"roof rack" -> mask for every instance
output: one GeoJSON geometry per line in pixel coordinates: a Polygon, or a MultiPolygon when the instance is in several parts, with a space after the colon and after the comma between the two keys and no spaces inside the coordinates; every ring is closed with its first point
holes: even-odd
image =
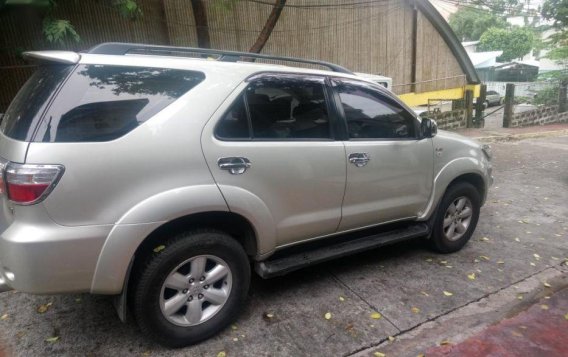
{"type": "Polygon", "coordinates": [[[318,65],[326,67],[335,72],[354,74],[351,71],[343,67],[329,62],[289,57],[243,52],[198,48],[155,45],[110,42],[100,44],[90,49],[87,53],[94,54],[119,55],[125,55],[131,52],[139,51],[146,52],[166,52],[189,53],[194,53],[212,55],[218,55],[220,61],[235,62],[244,57],[249,58],[275,60],[303,63],[318,65]]]}

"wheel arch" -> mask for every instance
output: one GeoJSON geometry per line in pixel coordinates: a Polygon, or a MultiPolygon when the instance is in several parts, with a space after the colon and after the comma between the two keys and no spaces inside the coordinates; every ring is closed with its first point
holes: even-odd
{"type": "Polygon", "coordinates": [[[467,182],[473,185],[479,191],[482,205],[484,204],[486,198],[488,183],[483,172],[483,164],[474,158],[460,158],[452,161],[442,168],[436,176],[434,182],[433,191],[427,206],[419,218],[421,220],[427,220],[433,217],[440,201],[447,190],[450,186],[458,182],[467,182]]]}
{"type": "Polygon", "coordinates": [[[157,247],[166,239],[186,231],[193,229],[209,228],[222,231],[228,234],[236,240],[244,249],[248,256],[256,256],[258,252],[258,244],[257,239],[258,235],[253,225],[244,217],[234,212],[220,211],[209,211],[196,213],[179,217],[171,221],[165,223],[156,228],[148,235],[144,239],[138,246],[134,255],[134,267],[136,267],[137,262],[144,261],[146,257],[150,256],[157,247]]]}
{"type": "Polygon", "coordinates": [[[466,173],[457,177],[450,182],[447,187],[446,190],[453,185],[459,182],[465,182],[469,183],[476,188],[479,193],[482,200],[486,195],[486,187],[485,182],[481,174],[477,173],[466,173]]]}

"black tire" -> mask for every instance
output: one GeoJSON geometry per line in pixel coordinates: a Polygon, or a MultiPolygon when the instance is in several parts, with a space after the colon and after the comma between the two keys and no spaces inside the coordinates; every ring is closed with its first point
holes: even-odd
{"type": "Polygon", "coordinates": [[[481,201],[480,194],[474,186],[466,182],[459,182],[450,186],[447,190],[440,204],[433,224],[432,233],[430,240],[432,248],[441,253],[452,253],[461,250],[471,237],[476,227],[479,217],[480,207],[481,201]],[[472,213],[470,222],[464,234],[458,240],[451,240],[446,237],[443,225],[445,214],[451,204],[460,197],[467,197],[471,203],[472,213]]]}
{"type": "Polygon", "coordinates": [[[246,300],[250,283],[250,266],[247,255],[241,245],[230,236],[220,231],[208,230],[201,230],[183,233],[163,243],[165,247],[159,252],[152,255],[141,269],[135,281],[132,303],[132,310],[135,318],[142,332],[157,342],[165,346],[177,348],[187,346],[208,338],[219,332],[236,319],[246,300]],[[221,259],[227,263],[231,274],[232,286],[227,299],[218,312],[208,319],[196,325],[190,326],[179,326],[169,321],[164,315],[160,307],[160,299],[162,295],[162,286],[165,280],[173,269],[186,260],[199,255],[212,255],[221,259]]]}

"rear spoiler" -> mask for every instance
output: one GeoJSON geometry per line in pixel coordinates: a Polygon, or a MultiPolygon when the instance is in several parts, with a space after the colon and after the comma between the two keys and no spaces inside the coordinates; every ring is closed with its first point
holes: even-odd
{"type": "Polygon", "coordinates": [[[81,57],[78,53],[69,51],[30,51],[28,52],[24,52],[22,55],[25,60],[37,62],[52,62],[63,64],[77,64],[81,57]]]}

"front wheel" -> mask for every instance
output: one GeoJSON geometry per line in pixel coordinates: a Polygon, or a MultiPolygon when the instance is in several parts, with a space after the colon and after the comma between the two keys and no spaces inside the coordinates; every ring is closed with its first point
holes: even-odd
{"type": "Polygon", "coordinates": [[[466,182],[460,182],[449,187],[441,202],[434,222],[431,239],[432,246],[437,251],[443,253],[451,253],[460,250],[470,239],[476,227],[479,216],[481,199],[478,190],[472,185],[466,182]]]}
{"type": "Polygon", "coordinates": [[[155,252],[141,271],[136,283],[133,299],[133,310],[135,318],[143,333],[164,345],[171,347],[183,347],[203,340],[219,332],[235,319],[246,299],[250,282],[250,267],[247,256],[240,244],[231,237],[222,232],[208,230],[185,233],[164,242],[155,252]]]}

